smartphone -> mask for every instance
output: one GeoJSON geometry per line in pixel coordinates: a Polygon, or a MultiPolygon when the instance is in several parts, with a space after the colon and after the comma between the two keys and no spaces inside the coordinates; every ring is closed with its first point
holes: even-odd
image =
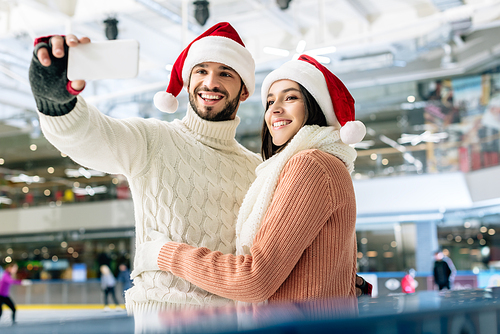
{"type": "Polygon", "coordinates": [[[80,44],[75,47],[70,47],[68,53],[68,65],[67,76],[70,81],[77,80],[121,79],[133,78],[137,76],[139,67],[139,42],[135,40],[110,40],[112,41],[93,42],[86,44],[80,44]]]}

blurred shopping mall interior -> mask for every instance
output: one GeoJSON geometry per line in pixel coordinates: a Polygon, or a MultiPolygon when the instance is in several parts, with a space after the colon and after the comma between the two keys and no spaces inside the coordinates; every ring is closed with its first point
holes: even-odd
{"type": "MultiPolygon", "coordinates": [[[[421,289],[429,289],[428,279],[431,275],[434,251],[441,247],[452,260],[463,280],[457,280],[456,288],[485,287],[495,280],[500,283],[500,235],[500,0],[220,0],[198,1],[173,0],[0,0],[0,265],[16,262],[20,265],[19,275],[31,279],[84,280],[98,277],[98,264],[109,263],[114,271],[121,262],[131,267],[134,249],[134,215],[127,180],[121,175],[112,175],[80,166],[54,148],[41,133],[35,104],[28,82],[28,70],[32,55],[33,41],[38,36],[73,33],[99,42],[110,38],[138,40],[140,44],[140,73],[135,79],[90,81],[82,95],[104,113],[115,118],[142,117],[168,121],[185,116],[187,93],[181,92],[179,110],[173,114],[162,113],[153,106],[153,95],[168,86],[169,69],[181,51],[192,39],[216,22],[228,21],[236,28],[256,62],[256,93],[240,107],[238,114],[241,119],[237,132],[238,142],[258,153],[264,111],[260,101],[260,86],[264,77],[276,67],[302,53],[316,57],[345,83],[356,101],[356,115],[367,127],[367,136],[356,147],[358,155],[352,176],[356,192],[358,209],[357,231],[359,272],[373,274],[381,278],[401,277],[405,269],[415,268],[421,289]]],[[[379,294],[389,293],[392,286],[379,280],[379,294]]]]}

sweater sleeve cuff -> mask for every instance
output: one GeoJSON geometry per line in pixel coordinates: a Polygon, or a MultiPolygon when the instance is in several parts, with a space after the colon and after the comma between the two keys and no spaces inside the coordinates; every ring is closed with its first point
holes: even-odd
{"type": "Polygon", "coordinates": [[[85,100],[79,96],[74,100],[76,100],[76,104],[71,112],[64,115],[58,117],[54,117],[40,113],[40,120],[43,125],[49,132],[54,133],[63,133],[71,129],[73,129],[81,124],[85,124],[82,120],[89,117],[88,107],[85,100]]]}
{"type": "Polygon", "coordinates": [[[159,253],[157,261],[158,266],[160,270],[165,271],[171,271],[173,266],[175,266],[174,262],[174,258],[176,254],[180,248],[188,248],[190,249],[194,247],[185,244],[174,242],[166,242],[162,247],[159,253]]]}
{"type": "Polygon", "coordinates": [[[42,97],[34,96],[38,111],[43,114],[49,116],[53,117],[58,116],[63,116],[70,113],[74,108],[78,100],[74,99],[66,103],[60,103],[49,100],[42,97]]]}

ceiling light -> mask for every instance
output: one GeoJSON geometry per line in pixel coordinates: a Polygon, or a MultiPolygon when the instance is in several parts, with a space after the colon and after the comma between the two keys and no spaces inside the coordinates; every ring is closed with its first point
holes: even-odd
{"type": "Polygon", "coordinates": [[[85,168],[81,167],[78,170],[74,169],[67,169],[66,168],[65,173],[67,177],[79,177],[83,176],[87,178],[89,178],[93,176],[97,176],[97,177],[106,175],[106,173],[94,170],[86,170],[85,168]]]}
{"type": "Polygon", "coordinates": [[[205,0],[197,0],[199,1],[194,1],[193,4],[195,8],[194,16],[196,20],[201,26],[205,25],[205,24],[209,17],[209,10],[208,8],[209,2],[205,0]]]}
{"type": "Polygon", "coordinates": [[[300,40],[297,45],[296,50],[296,52],[301,54],[302,53],[304,52],[306,45],[306,41],[304,40],[300,40]]]}
{"type": "Polygon", "coordinates": [[[422,171],[423,167],[423,163],[419,160],[414,158],[411,154],[406,152],[407,153],[403,153],[403,158],[409,163],[414,165],[417,169],[417,171],[422,171]]]}
{"type": "Polygon", "coordinates": [[[287,50],[277,48],[269,47],[264,47],[262,51],[268,54],[280,56],[285,57],[289,56],[290,52],[287,50]]]}
{"type": "Polygon", "coordinates": [[[108,40],[116,40],[118,35],[118,29],[117,25],[119,21],[112,17],[110,17],[103,21],[105,25],[105,35],[108,40]]]}
{"type": "Polygon", "coordinates": [[[422,142],[432,142],[437,143],[444,139],[448,138],[449,134],[445,132],[435,133],[431,133],[430,131],[426,131],[419,135],[411,134],[402,134],[401,137],[397,141],[401,144],[411,143],[412,147],[422,142]]]}
{"type": "Polygon", "coordinates": [[[0,196],[0,204],[3,204],[1,203],[8,205],[12,204],[12,200],[9,198],[5,196],[0,196]]]}
{"type": "Polygon", "coordinates": [[[354,148],[359,149],[368,149],[374,145],[376,143],[372,140],[365,140],[367,141],[362,141],[358,143],[354,144],[354,148]]]}
{"type": "Polygon", "coordinates": [[[20,174],[17,176],[8,175],[4,178],[14,183],[25,183],[29,184],[34,183],[41,183],[45,182],[45,179],[38,176],[37,175],[33,176],[29,176],[25,174],[20,174]]]}
{"type": "Polygon", "coordinates": [[[83,168],[79,168],[78,171],[81,175],[88,179],[90,179],[92,175],[90,172],[83,168]]]}
{"type": "Polygon", "coordinates": [[[81,196],[88,195],[93,196],[96,194],[106,193],[107,191],[107,187],[105,186],[99,186],[95,187],[87,186],[83,189],[84,188],[73,188],[73,192],[77,195],[81,196]]]}
{"type": "Polygon", "coordinates": [[[388,137],[384,135],[380,135],[379,138],[381,141],[394,148],[403,153],[404,152],[406,152],[406,148],[404,146],[400,145],[395,141],[388,137]]]}
{"type": "MultiPolygon", "coordinates": [[[[490,248],[487,246],[485,248],[484,246],[481,250],[481,254],[485,257],[489,256],[490,252],[490,248]]],[[[481,243],[481,245],[483,245],[486,243],[481,243]]]]}
{"type": "Polygon", "coordinates": [[[291,0],[276,0],[276,2],[278,6],[281,10],[285,10],[289,8],[289,3],[290,5],[291,0]]]}
{"type": "MultiPolygon", "coordinates": [[[[317,61],[323,64],[331,64],[331,59],[325,56],[320,56],[323,54],[332,53],[332,47],[307,51],[305,51],[306,45],[306,40],[300,40],[297,45],[294,53],[291,60],[297,60],[301,54],[305,54],[312,57],[317,61]]],[[[283,49],[271,47],[264,47],[263,50],[264,53],[270,54],[283,57],[288,57],[291,51],[283,49]]]]}

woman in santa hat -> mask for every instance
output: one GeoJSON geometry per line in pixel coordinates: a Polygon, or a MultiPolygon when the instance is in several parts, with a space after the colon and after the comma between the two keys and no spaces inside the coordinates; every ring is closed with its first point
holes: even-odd
{"type": "Polygon", "coordinates": [[[262,138],[262,156],[265,161],[256,169],[257,177],[246,195],[239,213],[236,229],[237,254],[226,254],[171,241],[167,236],[155,231],[148,232],[152,240],[137,246],[137,271],[158,270],[168,271],[212,293],[235,300],[254,303],[263,302],[298,301],[336,297],[356,297],[356,237],[355,233],[356,207],[355,195],[351,178],[357,151],[349,145],[361,141],[366,131],[364,125],[354,119],[354,100],[342,82],[325,67],[309,56],[303,55],[296,60],[289,61],[266,77],[262,85],[262,102],[266,109],[262,138]]]}

